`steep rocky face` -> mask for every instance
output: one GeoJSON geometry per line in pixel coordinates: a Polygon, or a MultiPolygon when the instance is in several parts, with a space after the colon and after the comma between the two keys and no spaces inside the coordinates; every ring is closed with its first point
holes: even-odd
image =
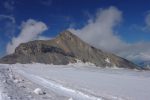
{"type": "Polygon", "coordinates": [[[30,63],[34,62],[50,64],[50,63],[57,64],[67,64],[71,62],[76,62],[76,59],[78,59],[84,62],[89,62],[93,63],[98,66],[105,67],[110,67],[114,66],[126,68],[138,68],[136,65],[131,62],[127,60],[110,53],[104,52],[101,50],[91,46],[83,41],[81,39],[70,32],[69,31],[65,31],[61,33],[55,38],[56,39],[44,41],[42,40],[38,40],[20,44],[16,49],[14,54],[3,57],[0,61],[2,63],[25,63],[30,63]]]}

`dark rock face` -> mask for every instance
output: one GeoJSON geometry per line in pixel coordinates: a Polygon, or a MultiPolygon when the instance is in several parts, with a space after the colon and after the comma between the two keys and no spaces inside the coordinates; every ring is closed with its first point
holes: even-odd
{"type": "Polygon", "coordinates": [[[84,62],[89,62],[93,63],[98,66],[105,67],[110,67],[114,66],[126,68],[138,68],[136,65],[129,61],[120,57],[116,56],[113,54],[101,51],[101,50],[91,46],[83,41],[81,39],[70,32],[69,31],[65,31],[61,33],[54,39],[52,40],[43,41],[45,40],[40,40],[32,41],[27,43],[23,43],[18,46],[15,51],[15,53],[2,58],[0,61],[0,63],[6,63],[10,64],[17,63],[30,63],[34,62],[50,64],[50,63],[57,64],[67,64],[70,62],[76,62],[76,59],[78,59],[84,62]]]}

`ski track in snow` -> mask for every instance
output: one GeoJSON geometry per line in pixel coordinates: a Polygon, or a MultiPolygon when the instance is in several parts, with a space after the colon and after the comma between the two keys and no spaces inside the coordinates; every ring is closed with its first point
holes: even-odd
{"type": "MultiPolygon", "coordinates": [[[[62,86],[62,85],[49,80],[47,80],[41,77],[33,75],[34,74],[30,74],[20,70],[18,72],[28,79],[48,89],[58,93],[65,96],[73,98],[73,100],[104,100],[103,98],[90,95],[84,93],[77,90],[72,89],[67,87],[62,86]]],[[[119,99],[117,100],[122,100],[120,99],[119,99]]]]}

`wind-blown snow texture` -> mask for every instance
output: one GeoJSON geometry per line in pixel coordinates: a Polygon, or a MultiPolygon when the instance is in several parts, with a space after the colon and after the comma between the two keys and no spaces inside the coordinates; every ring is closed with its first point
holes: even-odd
{"type": "Polygon", "coordinates": [[[143,71],[124,69],[113,69],[107,68],[101,69],[103,68],[98,68],[91,64],[87,64],[77,63],[79,64],[59,65],[54,65],[34,64],[27,64],[23,65],[21,64],[17,64],[13,65],[15,71],[21,75],[22,75],[31,81],[36,83],[41,86],[48,89],[50,91],[52,91],[58,93],[59,95],[66,96],[73,99],[74,100],[148,100],[150,97],[149,92],[150,94],[150,75],[149,71],[143,71]]]}

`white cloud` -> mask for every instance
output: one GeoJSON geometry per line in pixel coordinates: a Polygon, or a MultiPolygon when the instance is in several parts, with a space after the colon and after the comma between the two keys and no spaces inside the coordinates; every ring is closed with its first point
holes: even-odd
{"type": "MultiPolygon", "coordinates": [[[[118,55],[134,61],[141,60],[150,60],[149,55],[150,57],[150,51],[149,46],[150,48],[150,43],[141,42],[132,44],[127,43],[120,38],[120,37],[115,30],[116,27],[121,23],[122,19],[122,12],[115,7],[110,7],[106,9],[99,9],[96,14],[96,17],[92,17],[88,20],[88,24],[81,28],[82,29],[78,29],[70,28],[69,30],[76,34],[78,36],[85,41],[90,44],[96,47],[106,51],[112,52],[118,55]]],[[[150,18],[148,18],[147,19],[147,24],[150,26],[150,18]]],[[[150,17],[150,15],[148,16],[150,17]]]]}
{"type": "MultiPolygon", "coordinates": [[[[28,21],[22,23],[21,27],[21,31],[19,35],[17,37],[13,37],[11,41],[11,43],[10,41],[7,45],[7,54],[9,54],[13,53],[16,47],[21,43],[23,43],[37,39],[41,39],[41,36],[42,32],[43,32],[48,29],[45,23],[38,21],[32,20],[34,19],[31,19],[27,20],[28,21]]],[[[42,37],[42,39],[48,39],[43,37],[42,37]]]]}
{"type": "Polygon", "coordinates": [[[146,15],[145,22],[148,28],[149,27],[150,29],[150,12],[146,15]]]}
{"type": "Polygon", "coordinates": [[[111,7],[107,9],[99,9],[97,13],[95,18],[94,19],[90,19],[88,20],[88,24],[83,27],[84,28],[78,29],[70,29],[70,30],[81,38],[85,41],[94,46],[100,48],[104,50],[111,51],[116,51],[116,49],[122,48],[127,44],[123,42],[114,30],[115,27],[121,22],[122,18],[122,12],[116,8],[115,7],[111,7]]]}
{"type": "Polygon", "coordinates": [[[140,42],[138,43],[130,44],[127,46],[117,51],[116,50],[116,54],[117,54],[128,59],[132,61],[137,61],[135,62],[142,61],[150,61],[150,49],[149,49],[150,47],[150,43],[148,42],[140,42]]]}
{"type": "Polygon", "coordinates": [[[0,17],[0,21],[4,19],[9,19],[12,23],[16,23],[15,18],[11,16],[7,15],[5,15],[1,14],[0,17]]]}
{"type": "Polygon", "coordinates": [[[145,17],[145,26],[143,27],[142,28],[143,31],[145,31],[149,32],[150,30],[150,12],[148,12],[145,17]]]}

